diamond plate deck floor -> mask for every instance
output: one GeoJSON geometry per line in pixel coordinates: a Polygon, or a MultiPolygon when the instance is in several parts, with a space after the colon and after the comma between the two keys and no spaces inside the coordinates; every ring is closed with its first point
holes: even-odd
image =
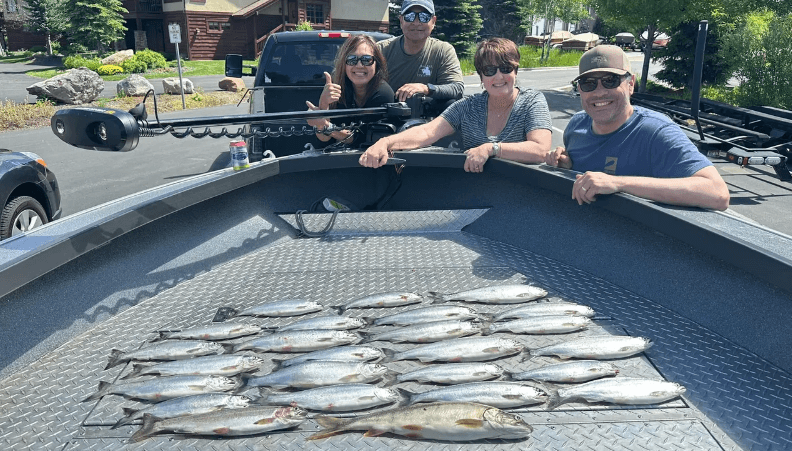
{"type": "MultiPolygon", "coordinates": [[[[211,272],[189,280],[113,317],[0,383],[0,449],[90,450],[95,449],[449,449],[646,450],[779,450],[792,448],[792,381],[789,375],[678,315],[609,282],[531,252],[463,232],[351,236],[294,240],[249,254],[211,272]],[[296,430],[237,439],[180,438],[158,435],[136,445],[126,441],[138,426],[133,425],[111,430],[123,407],[141,408],[145,405],[110,395],[97,402],[84,403],[80,400],[94,393],[100,380],[113,381],[131,370],[127,366],[103,370],[112,349],[133,350],[157,335],[157,330],[172,330],[209,323],[220,306],[248,307],[280,299],[305,298],[333,307],[372,293],[401,290],[450,292],[503,283],[534,283],[546,288],[553,295],[592,306],[597,312],[596,325],[585,331],[562,335],[514,335],[530,349],[582,336],[620,334],[650,337],[655,345],[643,355],[613,361],[623,375],[662,378],[684,384],[688,392],[681,398],[656,406],[618,406],[578,403],[566,404],[549,413],[540,405],[515,410],[535,429],[527,441],[485,441],[473,443],[427,442],[392,436],[365,439],[358,431],[315,442],[304,441],[306,437],[320,428],[310,419],[296,430]]],[[[508,371],[522,371],[558,361],[541,356],[524,361],[518,356],[497,361],[508,371]]],[[[352,316],[385,316],[411,307],[347,311],[352,316]]],[[[421,366],[416,362],[388,363],[394,371],[404,372],[421,366]]],[[[264,325],[282,325],[295,319],[244,319],[264,325]]],[[[416,392],[433,388],[427,384],[403,383],[398,386],[416,392]]],[[[475,305],[476,310],[492,313],[507,307],[475,305]]],[[[401,351],[413,345],[386,343],[387,347],[401,351]]],[[[261,369],[261,374],[269,373],[271,365],[261,369]]]]}

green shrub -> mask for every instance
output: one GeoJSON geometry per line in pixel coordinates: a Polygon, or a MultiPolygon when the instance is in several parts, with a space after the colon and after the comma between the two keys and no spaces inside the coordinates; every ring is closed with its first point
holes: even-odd
{"type": "Polygon", "coordinates": [[[101,65],[97,70],[96,72],[100,75],[115,75],[115,74],[123,72],[123,68],[116,65],[101,65]]]}
{"type": "Polygon", "coordinates": [[[138,59],[137,56],[133,56],[133,57],[126,60],[121,63],[121,65],[125,73],[144,73],[147,69],[147,65],[145,62],[138,59]]]}
{"type": "Polygon", "coordinates": [[[69,56],[64,58],[63,62],[64,66],[68,69],[83,67],[87,67],[87,60],[80,56],[69,56]]]}
{"type": "Polygon", "coordinates": [[[138,52],[134,55],[135,58],[145,63],[148,69],[162,68],[167,67],[167,61],[163,55],[148,49],[145,49],[138,52]]]}
{"type": "Polygon", "coordinates": [[[295,28],[295,31],[313,31],[313,27],[310,22],[304,21],[300,21],[295,28]]]}
{"type": "Polygon", "coordinates": [[[98,58],[95,58],[91,59],[86,59],[86,67],[91,70],[96,72],[102,64],[100,59],[98,58]]]}

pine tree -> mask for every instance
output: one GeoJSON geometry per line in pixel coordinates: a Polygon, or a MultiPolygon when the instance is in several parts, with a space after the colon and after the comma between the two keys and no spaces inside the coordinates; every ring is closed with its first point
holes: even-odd
{"type": "Polygon", "coordinates": [[[482,6],[481,15],[483,22],[482,36],[489,37],[501,37],[513,40],[518,43],[522,43],[525,34],[521,26],[521,17],[519,13],[519,7],[516,0],[479,0],[479,4],[482,6]]]}
{"type": "Polygon", "coordinates": [[[437,38],[453,44],[459,59],[472,56],[475,49],[475,44],[483,23],[480,13],[481,6],[477,4],[476,0],[434,0],[437,22],[434,34],[437,38]]]}
{"type": "Polygon", "coordinates": [[[52,38],[66,30],[66,20],[63,14],[63,3],[59,0],[28,0],[22,4],[27,13],[26,22],[27,28],[33,33],[46,35],[47,41],[47,49],[48,55],[52,55],[52,38]]]}
{"type": "Polygon", "coordinates": [[[128,12],[122,5],[121,0],[77,0],[68,10],[68,16],[70,20],[69,34],[73,42],[89,48],[95,48],[100,54],[104,52],[105,46],[123,37],[126,30],[122,14],[128,12]]]}

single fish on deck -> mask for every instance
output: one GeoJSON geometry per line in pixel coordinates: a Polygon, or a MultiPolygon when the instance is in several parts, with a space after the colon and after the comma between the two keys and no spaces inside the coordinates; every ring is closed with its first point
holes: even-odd
{"type": "Polygon", "coordinates": [[[518,334],[561,334],[579,331],[587,328],[592,323],[589,318],[580,316],[572,316],[564,315],[562,316],[544,316],[524,318],[505,322],[493,323],[487,329],[485,335],[501,332],[505,331],[518,334]]]}
{"type": "Polygon", "coordinates": [[[357,383],[319,387],[301,391],[286,393],[272,393],[264,389],[260,390],[262,403],[274,405],[291,405],[315,411],[338,412],[356,411],[393,403],[403,399],[398,391],[393,389],[378,387],[374,385],[357,383]]]}
{"type": "Polygon", "coordinates": [[[270,317],[281,317],[298,316],[318,312],[324,309],[324,306],[316,302],[304,300],[283,300],[262,304],[239,311],[235,309],[230,309],[230,317],[239,316],[270,317]]]}
{"type": "Polygon", "coordinates": [[[382,362],[384,363],[393,361],[417,359],[423,362],[476,362],[493,360],[517,354],[524,350],[524,344],[510,338],[494,337],[469,337],[454,339],[423,345],[387,356],[382,362]]]}
{"type": "Polygon", "coordinates": [[[143,375],[175,376],[186,375],[209,375],[232,376],[242,373],[258,370],[266,362],[258,356],[249,355],[225,354],[223,355],[197,357],[192,359],[169,362],[151,365],[134,364],[134,370],[121,379],[126,379],[143,375]]]}
{"type": "Polygon", "coordinates": [[[207,413],[225,409],[245,408],[254,405],[257,401],[247,396],[222,393],[208,393],[176,398],[156,403],[142,409],[122,408],[125,416],[117,421],[111,429],[130,424],[148,414],[162,419],[173,418],[186,415],[207,413]]]}
{"type": "Polygon", "coordinates": [[[252,339],[238,344],[233,347],[233,352],[245,350],[252,350],[258,352],[277,352],[288,353],[309,352],[339,346],[358,343],[362,338],[354,333],[341,330],[296,330],[290,331],[277,332],[269,335],[252,339]]]}
{"type": "Polygon", "coordinates": [[[553,409],[565,403],[581,400],[589,402],[601,402],[632,405],[641,405],[658,404],[678,397],[685,393],[685,387],[677,383],[661,380],[627,377],[617,377],[598,380],[575,386],[551,391],[547,409],[553,409]]]}
{"type": "Polygon", "coordinates": [[[377,381],[392,374],[388,368],[383,365],[366,363],[329,362],[321,361],[310,361],[300,364],[281,369],[264,376],[246,377],[246,385],[250,387],[266,386],[273,388],[311,388],[323,386],[353,383],[368,383],[377,381]]]}
{"type": "Polygon", "coordinates": [[[139,442],[155,434],[166,432],[207,436],[240,436],[257,434],[291,428],[298,426],[305,420],[306,412],[302,409],[295,407],[277,407],[264,406],[239,409],[222,410],[203,414],[183,416],[169,419],[159,419],[149,414],[144,415],[142,427],[129,439],[130,443],[139,442]]]}
{"type": "Polygon", "coordinates": [[[459,301],[499,305],[500,304],[511,304],[522,303],[537,300],[547,295],[547,291],[542,288],[531,285],[497,285],[494,286],[478,288],[451,294],[444,294],[436,292],[429,292],[429,297],[436,303],[440,302],[459,301]]]}
{"type": "Polygon", "coordinates": [[[105,381],[99,381],[98,391],[81,402],[86,402],[96,400],[108,395],[119,395],[129,399],[152,401],[159,401],[204,393],[221,392],[229,392],[242,386],[240,379],[221,376],[174,376],[170,377],[160,377],[143,381],[126,382],[113,384],[105,381]]]}
{"type": "Polygon", "coordinates": [[[581,360],[545,366],[531,370],[508,374],[512,380],[531,380],[545,382],[580,383],[609,376],[615,376],[620,370],[610,363],[596,360],[581,360]]]}
{"type": "Polygon", "coordinates": [[[391,409],[352,419],[345,419],[323,416],[319,416],[315,419],[325,430],[308,437],[308,440],[324,439],[348,431],[366,431],[363,437],[374,437],[387,433],[391,433],[415,439],[421,439],[465,442],[486,439],[520,439],[528,437],[534,429],[518,415],[510,414],[496,408],[480,404],[458,402],[460,403],[432,403],[391,409]]]}
{"type": "Polygon", "coordinates": [[[262,327],[254,324],[236,323],[230,322],[228,323],[219,323],[203,326],[198,326],[177,331],[159,331],[160,336],[159,339],[200,340],[223,340],[237,338],[243,336],[256,334],[262,332],[262,327]]]}
{"type": "Polygon", "coordinates": [[[388,308],[414,304],[422,302],[424,298],[418,294],[410,292],[388,292],[371,295],[356,299],[342,306],[334,306],[333,308],[342,313],[347,310],[351,309],[366,308],[388,308]]]}
{"type": "Polygon", "coordinates": [[[566,302],[540,302],[525,305],[499,313],[493,317],[492,321],[501,321],[507,319],[516,319],[540,316],[571,315],[582,316],[590,318],[595,315],[595,311],[589,306],[566,302]]]}
{"type": "Polygon", "coordinates": [[[420,393],[414,393],[401,389],[399,390],[409,399],[408,404],[432,402],[474,402],[500,408],[510,408],[543,403],[547,400],[547,394],[535,387],[515,382],[491,381],[493,382],[475,382],[443,387],[420,393]]]}
{"type": "Polygon", "coordinates": [[[395,314],[382,317],[374,320],[373,325],[378,326],[385,325],[408,326],[422,323],[456,319],[457,320],[477,319],[481,316],[472,308],[464,306],[448,305],[436,305],[409,310],[395,314]]]}
{"type": "Polygon", "coordinates": [[[363,333],[365,338],[364,342],[385,341],[400,343],[430,343],[454,338],[463,337],[476,334],[481,332],[481,324],[476,322],[455,320],[445,320],[403,327],[393,330],[373,334],[369,333],[363,333]]]}
{"type": "Polygon", "coordinates": [[[276,369],[283,368],[311,361],[328,361],[353,362],[365,362],[372,361],[384,358],[388,354],[393,355],[395,352],[389,349],[383,348],[377,348],[369,346],[341,346],[312,352],[288,359],[281,360],[275,359],[270,360],[275,364],[276,369]]]}
{"type": "Polygon", "coordinates": [[[498,378],[504,374],[504,370],[500,366],[490,363],[447,363],[449,364],[431,365],[411,372],[399,374],[397,377],[398,382],[402,382],[413,381],[425,383],[452,384],[457,384],[469,382],[476,382],[498,378]]]}
{"type": "Polygon", "coordinates": [[[652,340],[642,337],[603,335],[572,340],[528,351],[531,356],[556,356],[562,359],[576,358],[581,359],[617,359],[629,357],[643,352],[652,346],[652,340]]]}
{"type": "Polygon", "coordinates": [[[131,361],[162,361],[186,359],[194,357],[221,353],[230,350],[232,346],[207,341],[187,340],[172,341],[160,342],[140,349],[128,352],[124,352],[117,349],[112,350],[105,370],[113,367],[117,365],[131,361]]]}

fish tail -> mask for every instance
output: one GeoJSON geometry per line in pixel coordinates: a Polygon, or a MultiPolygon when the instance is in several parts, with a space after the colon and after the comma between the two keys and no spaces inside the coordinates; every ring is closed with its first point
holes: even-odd
{"type": "Polygon", "coordinates": [[[380,348],[380,349],[385,355],[385,356],[380,362],[380,363],[384,363],[393,362],[397,353],[398,352],[394,350],[389,348],[380,348]]]}
{"type": "Polygon", "coordinates": [[[235,344],[227,343],[221,343],[221,345],[223,349],[223,354],[231,354],[235,352],[236,345],[235,344]]]}
{"type": "Polygon", "coordinates": [[[128,379],[136,376],[141,374],[148,366],[147,365],[137,364],[133,364],[133,369],[130,373],[120,379],[128,379]]]}
{"type": "Polygon", "coordinates": [[[375,335],[374,333],[361,331],[357,333],[357,334],[363,338],[357,343],[360,344],[364,344],[369,343],[377,340],[372,340],[375,335]]]}
{"type": "Polygon", "coordinates": [[[344,427],[349,421],[344,419],[322,415],[318,415],[314,419],[324,430],[310,436],[305,440],[315,440],[327,438],[338,434],[344,431],[344,427]]]}
{"type": "Polygon", "coordinates": [[[519,362],[524,362],[533,358],[533,354],[532,354],[530,349],[526,347],[522,352],[522,357],[519,362]]]}
{"type": "Polygon", "coordinates": [[[97,392],[83,400],[80,402],[87,402],[102,398],[104,396],[108,393],[107,392],[112,384],[108,382],[104,381],[100,381],[98,387],[97,392]]]}
{"type": "Polygon", "coordinates": [[[343,306],[330,306],[331,309],[335,311],[335,313],[339,315],[343,314],[345,310],[345,306],[341,305],[343,306]]]}
{"type": "Polygon", "coordinates": [[[274,368],[272,370],[273,372],[279,370],[283,368],[283,364],[285,360],[286,359],[271,359],[271,361],[274,366],[274,368]]]}
{"type": "Polygon", "coordinates": [[[366,326],[371,326],[377,318],[371,317],[360,317],[360,319],[364,321],[366,326]]]}
{"type": "Polygon", "coordinates": [[[265,387],[259,387],[258,392],[260,397],[256,398],[255,403],[263,405],[267,405],[266,404],[267,399],[271,396],[272,390],[269,389],[265,387]]]}
{"type": "Polygon", "coordinates": [[[131,423],[134,419],[134,415],[139,412],[139,410],[126,407],[122,408],[125,417],[120,418],[110,429],[116,429],[120,427],[131,423]]]}
{"type": "Polygon", "coordinates": [[[389,386],[392,385],[397,382],[397,377],[400,373],[390,370],[389,371],[384,374],[383,373],[382,379],[384,383],[381,385],[385,386],[389,386]]]}
{"type": "Polygon", "coordinates": [[[156,433],[155,428],[156,423],[161,419],[148,413],[143,415],[143,423],[140,429],[133,434],[129,439],[129,443],[136,443],[144,440],[156,433]]]}
{"type": "Polygon", "coordinates": [[[447,301],[442,293],[431,291],[427,293],[426,297],[427,299],[432,301],[432,303],[443,303],[447,301]]]}
{"type": "Polygon", "coordinates": [[[231,307],[226,307],[227,310],[225,310],[226,314],[228,319],[238,316],[240,312],[238,310],[231,307]]]}
{"type": "Polygon", "coordinates": [[[403,388],[397,388],[396,389],[401,397],[398,403],[398,406],[406,406],[412,404],[415,393],[409,391],[403,388]]]}
{"type": "Polygon", "coordinates": [[[505,371],[504,371],[501,376],[501,380],[506,381],[515,381],[513,372],[505,371]]]}
{"type": "Polygon", "coordinates": [[[548,392],[549,394],[546,406],[547,410],[552,410],[566,402],[563,398],[559,395],[558,390],[549,390],[548,392]]]}
{"type": "Polygon", "coordinates": [[[124,352],[120,350],[116,349],[112,349],[109,357],[107,366],[104,369],[106,370],[124,362],[125,361],[124,356],[124,352]]]}
{"type": "Polygon", "coordinates": [[[164,340],[168,338],[173,333],[170,331],[158,331],[158,336],[151,339],[149,342],[156,342],[164,340]]]}
{"type": "Polygon", "coordinates": [[[494,322],[494,315],[489,313],[477,313],[477,316],[482,323],[482,324],[486,323],[488,325],[494,322]]]}

